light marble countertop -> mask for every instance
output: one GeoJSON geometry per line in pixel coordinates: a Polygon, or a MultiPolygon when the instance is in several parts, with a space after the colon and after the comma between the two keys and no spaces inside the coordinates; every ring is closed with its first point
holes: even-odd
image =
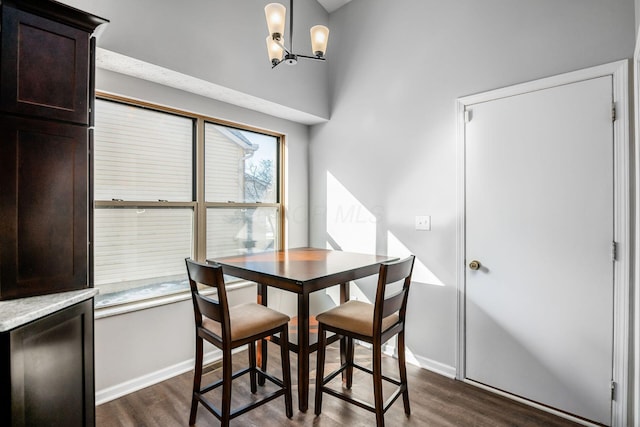
{"type": "Polygon", "coordinates": [[[64,292],[58,293],[4,301],[0,301],[0,332],[6,332],[65,308],[93,297],[98,293],[98,289],[94,288],[89,288],[80,290],[64,292]]]}

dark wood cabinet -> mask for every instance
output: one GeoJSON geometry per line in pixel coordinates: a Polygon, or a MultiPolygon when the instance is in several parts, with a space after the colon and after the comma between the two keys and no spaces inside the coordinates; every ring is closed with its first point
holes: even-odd
{"type": "Polygon", "coordinates": [[[0,104],[2,111],[84,124],[88,123],[89,34],[85,31],[11,7],[7,7],[3,9],[2,22],[2,46],[1,50],[2,66],[0,104]]]}
{"type": "Polygon", "coordinates": [[[10,331],[0,334],[0,420],[3,426],[54,426],[67,427],[95,425],[93,330],[93,297],[10,331]]]}
{"type": "Polygon", "coordinates": [[[3,298],[22,297],[27,292],[32,295],[50,293],[83,288],[87,286],[88,252],[87,245],[88,186],[87,131],[86,127],[41,120],[2,116],[0,120],[0,132],[3,136],[0,146],[0,218],[2,218],[0,256],[2,263],[0,274],[3,298]]]}
{"type": "Polygon", "coordinates": [[[90,134],[95,42],[92,35],[97,26],[108,21],[57,2],[46,0],[0,0],[0,301],[0,327],[0,426],[95,426],[93,313],[93,291],[90,279],[92,214],[90,134]],[[91,294],[79,303],[76,294],[91,294]],[[11,326],[5,327],[8,316],[11,326]]]}
{"type": "Polygon", "coordinates": [[[91,195],[89,138],[90,110],[93,99],[94,41],[91,37],[95,28],[107,21],[54,1],[36,0],[5,0],[1,2],[0,61],[0,300],[4,300],[85,288],[90,286],[90,240],[91,195]]]}

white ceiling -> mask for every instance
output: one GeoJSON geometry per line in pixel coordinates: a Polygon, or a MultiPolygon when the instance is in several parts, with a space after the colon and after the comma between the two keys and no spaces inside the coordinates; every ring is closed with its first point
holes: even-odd
{"type": "Polygon", "coordinates": [[[351,1],[352,0],[318,0],[319,3],[330,13],[334,11],[351,1]]]}

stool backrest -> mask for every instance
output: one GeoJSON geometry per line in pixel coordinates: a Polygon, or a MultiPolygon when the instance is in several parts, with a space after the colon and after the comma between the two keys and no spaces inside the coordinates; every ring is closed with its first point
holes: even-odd
{"type": "Polygon", "coordinates": [[[397,312],[399,315],[399,323],[403,328],[405,318],[407,302],[415,256],[411,255],[405,259],[393,262],[381,264],[378,280],[374,312],[374,336],[381,333],[382,323],[382,319],[397,312]],[[402,286],[400,290],[390,295],[387,295],[387,286],[394,284],[402,280],[402,286]]]}
{"type": "Polygon", "coordinates": [[[193,302],[196,327],[202,327],[202,315],[221,324],[222,340],[230,339],[230,326],[229,309],[224,279],[221,265],[214,264],[203,264],[189,258],[185,259],[193,302]],[[217,300],[199,293],[198,283],[217,289],[217,300]]]}

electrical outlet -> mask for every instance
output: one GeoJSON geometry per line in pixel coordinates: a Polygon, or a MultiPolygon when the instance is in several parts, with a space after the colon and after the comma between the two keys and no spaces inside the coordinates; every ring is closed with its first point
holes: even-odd
{"type": "Polygon", "coordinates": [[[431,220],[430,216],[416,216],[415,219],[415,230],[422,231],[430,231],[431,229],[431,220]]]}

